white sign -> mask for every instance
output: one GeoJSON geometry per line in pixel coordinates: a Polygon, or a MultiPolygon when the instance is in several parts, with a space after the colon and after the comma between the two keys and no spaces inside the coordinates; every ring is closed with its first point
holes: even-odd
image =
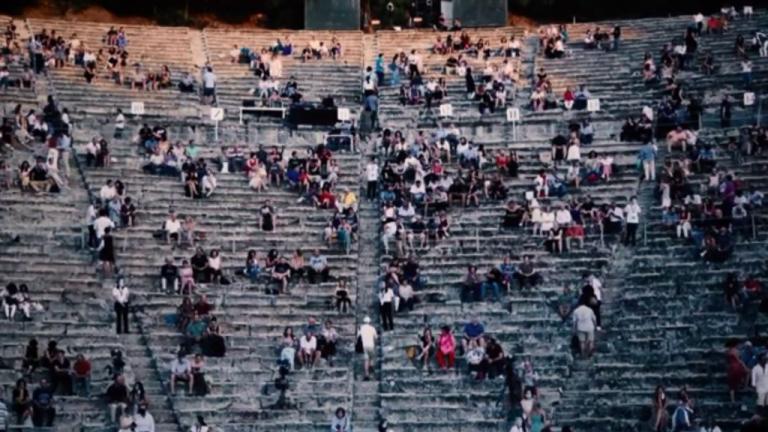
{"type": "Polygon", "coordinates": [[[600,100],[598,99],[589,99],[587,102],[587,110],[590,112],[595,112],[600,110],[600,100]]]}
{"type": "Polygon", "coordinates": [[[519,108],[507,108],[506,112],[507,120],[508,121],[512,122],[516,122],[520,121],[520,112],[519,108]]]}
{"type": "Polygon", "coordinates": [[[440,110],[440,116],[445,117],[452,117],[453,115],[453,109],[452,104],[444,103],[446,104],[441,104],[439,108],[440,110]]]}
{"type": "Polygon", "coordinates": [[[145,111],[144,102],[131,102],[131,113],[134,115],[144,115],[145,111]]]}
{"type": "Polygon", "coordinates": [[[349,108],[338,108],[337,111],[337,119],[340,121],[349,121],[351,117],[351,114],[349,108]]]}
{"type": "Polygon", "coordinates": [[[743,100],[744,106],[750,106],[754,105],[755,101],[755,93],[753,92],[745,92],[743,96],[743,100]]]}
{"type": "Polygon", "coordinates": [[[210,116],[211,120],[216,122],[223,121],[224,119],[224,109],[222,108],[213,107],[211,108],[210,109],[210,116]]]}

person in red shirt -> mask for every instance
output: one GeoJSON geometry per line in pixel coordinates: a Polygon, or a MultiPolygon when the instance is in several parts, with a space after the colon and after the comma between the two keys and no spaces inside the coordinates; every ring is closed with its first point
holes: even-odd
{"type": "Polygon", "coordinates": [[[90,388],[91,368],[92,370],[91,362],[82,354],[78,354],[72,368],[73,382],[74,391],[75,395],[86,397],[90,397],[90,388]]]}
{"type": "Polygon", "coordinates": [[[320,208],[335,208],[335,203],[336,199],[334,194],[331,192],[330,188],[324,187],[320,193],[317,198],[317,206],[320,208]]]}
{"type": "Polygon", "coordinates": [[[496,166],[500,174],[505,175],[507,170],[507,166],[509,162],[509,156],[502,150],[496,155],[495,162],[496,166]]]}
{"type": "Polygon", "coordinates": [[[194,306],[194,309],[200,317],[207,317],[214,308],[212,304],[208,302],[207,296],[206,294],[202,294],[194,306]]]}

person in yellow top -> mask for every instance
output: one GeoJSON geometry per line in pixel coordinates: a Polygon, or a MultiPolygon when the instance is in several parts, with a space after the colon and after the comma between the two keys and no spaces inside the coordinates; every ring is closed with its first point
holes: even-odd
{"type": "Polygon", "coordinates": [[[357,211],[358,205],[358,198],[356,194],[352,191],[345,187],[342,194],[342,199],[339,201],[337,201],[338,205],[340,206],[339,211],[344,211],[351,208],[353,211],[357,211]]]}

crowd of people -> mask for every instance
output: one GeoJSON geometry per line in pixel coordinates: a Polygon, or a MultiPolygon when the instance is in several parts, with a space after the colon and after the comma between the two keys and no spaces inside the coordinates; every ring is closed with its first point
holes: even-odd
{"type": "MultiPolygon", "coordinates": [[[[380,201],[381,243],[388,261],[372,290],[378,305],[382,331],[393,331],[397,315],[408,313],[427,299],[426,287],[433,284],[421,271],[418,256],[454,234],[455,211],[490,202],[504,206],[503,229],[529,228],[552,254],[572,250],[574,240],[582,248],[588,232],[619,235],[627,246],[635,246],[643,210],[635,197],[627,197],[626,203],[596,203],[588,193],[567,197],[584,186],[610,182],[617,168],[612,154],[592,151],[582,158],[582,146],[590,146],[595,131],[589,121],[568,126],[568,132],[555,136],[541,161],[552,165],[535,175],[522,199],[511,198],[507,180],[516,179],[521,158],[512,150],[491,151],[474,143],[454,125],[441,125],[432,132],[384,129],[377,141],[378,158],[368,160],[363,173],[367,199],[380,201]]],[[[696,57],[705,21],[697,17],[682,39],[662,48],[659,71],[650,53],[643,61],[643,79],[648,86],[661,86],[665,95],[657,107],[625,122],[620,139],[638,146],[638,168],[644,181],[655,182],[665,227],[694,244],[704,261],[722,262],[730,258],[736,239],[750,237],[749,217],[763,206],[763,194],[718,163],[724,148],[734,159],[762,155],[768,146],[765,128],[749,127],[725,144],[699,136],[695,97],[686,94],[680,76],[696,57]],[[659,150],[654,139],[666,142],[664,165],[656,167],[659,150]]],[[[354,308],[347,279],[334,277],[327,255],[315,249],[306,260],[300,248],[285,256],[276,248],[247,251],[245,265],[229,273],[218,248],[198,248],[194,219],[182,219],[172,210],[161,228],[160,237],[175,249],[184,245],[196,250],[177,267],[175,258],[169,257],[158,273],[162,290],[181,299],[175,314],[165,320],[183,336],[175,359],[168,367],[171,394],[183,383],[189,395],[204,396],[210,391],[205,358],[225,356],[226,344],[207,287],[228,285],[240,275],[253,284],[263,281],[269,294],[288,294],[294,284],[337,282],[327,302],[342,315],[354,308]]],[[[348,255],[358,230],[358,196],[353,190],[338,187],[340,171],[331,149],[325,143],[286,155],[284,148],[264,146],[248,154],[236,146],[223,148],[218,162],[207,162],[195,142],[172,144],[165,127],[143,125],[135,143],[148,158],[144,172],[181,178],[188,198],[210,197],[216,188],[215,165],[224,173],[242,173],[256,194],[285,186],[298,193],[298,201],[329,213],[328,223],[319,235],[329,249],[335,244],[348,255]]],[[[450,371],[462,364],[471,380],[503,378],[513,404],[513,431],[545,430],[551,420],[539,400],[538,375],[529,357],[518,366],[497,337],[489,334],[475,315],[464,323],[458,340],[450,323],[435,332],[426,325],[406,355],[424,370],[450,371]]],[[[463,33],[437,37],[432,52],[447,57],[445,72],[464,76],[468,94],[489,112],[506,106],[507,89],[518,84],[520,40],[502,38],[498,46],[463,33]],[[477,85],[468,57],[486,61],[477,85]]],[[[49,153],[19,168],[18,186],[41,194],[67,188],[71,143],[68,114],[51,99],[41,114],[16,112],[15,135],[28,142],[45,141],[49,153]]],[[[30,342],[24,370],[44,369],[48,374],[31,396],[22,379],[14,390],[13,410],[19,419],[29,419],[37,426],[54,423],[53,395],[90,394],[91,362],[79,353],[71,367],[66,352],[52,342],[39,360],[30,342]]],[[[137,209],[121,179],[108,180],[88,212],[89,242],[107,274],[117,273],[113,232],[136,225],[137,209]]],[[[545,280],[532,256],[525,254],[519,260],[505,255],[495,267],[469,266],[458,287],[462,302],[499,301],[514,289],[534,291],[545,280]]],[[[332,321],[310,318],[298,336],[287,326],[275,349],[282,384],[296,371],[334,365],[340,335],[332,321]]],[[[434,104],[447,96],[448,86],[443,76],[424,79],[425,67],[417,50],[396,55],[387,69],[381,54],[365,76],[364,92],[375,95],[387,76],[394,86],[405,76],[399,97],[402,104],[434,104]]],[[[594,355],[601,326],[602,280],[587,272],[579,294],[566,289],[555,305],[558,315],[572,326],[574,352],[587,359],[594,355]]],[[[106,396],[112,421],[125,430],[154,431],[154,425],[142,387],[130,391],[122,372],[114,371],[106,396]]],[[[231,61],[248,63],[260,82],[257,93],[263,100],[286,96],[275,79],[282,77],[282,56],[294,55],[293,45],[288,37],[257,53],[234,45],[231,61]]],[[[759,407],[767,404],[768,383],[765,354],[746,343],[728,348],[728,382],[732,398],[749,383],[757,390],[759,407]]],[[[33,75],[40,53],[46,66],[83,65],[86,78],[102,61],[73,36],[68,40],[43,30],[30,46],[33,75]]],[[[654,430],[687,430],[695,423],[694,403],[684,387],[673,410],[668,408],[664,387],[655,392],[652,418],[654,430]]],[[[365,379],[372,378],[380,334],[368,316],[357,330],[356,351],[363,355],[365,379]]],[[[10,321],[21,312],[27,320],[35,308],[24,285],[8,284],[2,294],[3,311],[10,321]]],[[[120,276],[112,293],[118,335],[128,333],[133,297],[120,276]]],[[[540,33],[540,47],[547,59],[567,56],[568,27],[545,27],[540,33]]],[[[759,283],[749,278],[741,284],[734,275],[726,283],[726,300],[734,309],[758,297],[759,283]]],[[[127,41],[124,31],[111,29],[105,37],[108,71],[125,66],[127,41]]],[[[560,106],[544,68],[538,71],[531,103],[536,111],[560,106]]],[[[588,30],[584,46],[604,50],[619,50],[622,28],[588,30]]],[[[87,166],[108,167],[111,161],[107,140],[97,136],[83,147],[87,166]]],[[[314,38],[300,51],[303,61],[341,56],[341,45],[334,39],[328,46],[314,38]]],[[[736,50],[747,90],[752,84],[752,68],[747,51],[765,49],[757,33],[751,45],[737,37],[736,50]]],[[[278,220],[278,210],[268,199],[257,213],[258,224],[267,234],[290,222],[278,220]]],[[[163,85],[167,68],[155,75],[135,65],[132,87],[151,90],[163,85]]],[[[564,109],[584,109],[591,96],[583,85],[575,93],[567,89],[561,100],[564,109]]],[[[733,14],[728,10],[705,24],[710,33],[724,33],[733,14]]],[[[345,431],[351,427],[345,408],[338,408],[332,417],[332,430],[345,431]]],[[[714,59],[706,53],[701,67],[704,74],[714,73],[714,59]]],[[[121,138],[125,120],[118,111],[115,138],[121,138]]],[[[122,73],[111,76],[122,84],[122,73]]]]}

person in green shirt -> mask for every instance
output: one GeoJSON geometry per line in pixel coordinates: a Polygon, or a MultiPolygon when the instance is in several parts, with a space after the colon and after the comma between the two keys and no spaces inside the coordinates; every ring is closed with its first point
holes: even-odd
{"type": "Polygon", "coordinates": [[[196,160],[199,153],[199,148],[195,143],[193,140],[190,140],[185,150],[185,152],[186,156],[194,160],[195,158],[196,160]]]}

